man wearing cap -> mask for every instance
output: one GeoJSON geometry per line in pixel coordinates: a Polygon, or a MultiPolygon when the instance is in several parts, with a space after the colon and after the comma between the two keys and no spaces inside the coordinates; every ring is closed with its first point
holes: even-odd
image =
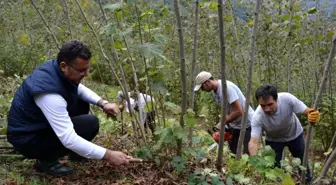
{"type": "MultiPolygon", "coordinates": [[[[232,137],[229,142],[229,146],[232,153],[236,153],[238,141],[240,133],[242,117],[244,113],[243,111],[245,106],[245,98],[239,87],[230,81],[227,80],[227,92],[226,94],[228,101],[227,109],[228,108],[226,119],[224,123],[228,124],[232,131],[232,137]]],[[[198,91],[200,89],[207,92],[211,92],[218,105],[221,106],[221,101],[223,101],[221,80],[217,80],[212,77],[211,73],[203,71],[196,76],[195,83],[194,91],[198,91]]],[[[251,121],[254,111],[251,107],[249,107],[246,131],[244,139],[244,153],[248,154],[248,143],[250,139],[251,131],[251,121]]],[[[220,124],[216,127],[219,128],[220,124]]]]}

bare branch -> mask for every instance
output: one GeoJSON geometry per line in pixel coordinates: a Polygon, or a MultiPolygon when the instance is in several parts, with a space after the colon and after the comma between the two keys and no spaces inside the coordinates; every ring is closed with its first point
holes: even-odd
{"type": "MultiPolygon", "coordinates": [[[[323,77],[322,77],[319,88],[318,93],[315,100],[312,108],[316,110],[322,94],[322,92],[326,83],[330,67],[335,55],[336,41],[336,37],[334,37],[332,41],[332,47],[327,61],[325,65],[323,77]]],[[[308,126],[308,130],[307,139],[305,145],[305,150],[303,160],[303,166],[307,166],[308,162],[308,157],[309,149],[312,138],[313,131],[313,127],[310,123],[308,126]]],[[[306,172],[302,171],[301,176],[301,184],[305,185],[305,173],[306,172]]],[[[330,167],[325,167],[328,165],[325,165],[325,166],[320,176],[325,176],[327,171],[329,168],[330,167]]],[[[327,160],[332,160],[331,157],[327,160]]]]}
{"type": "Polygon", "coordinates": [[[58,49],[60,49],[60,47],[57,39],[55,35],[51,30],[48,24],[40,11],[37,7],[34,2],[34,0],[31,0],[31,3],[34,7],[40,16],[44,23],[49,33],[51,34],[54,41],[58,49]]]}
{"type": "Polygon", "coordinates": [[[223,2],[222,0],[218,0],[218,13],[219,29],[220,45],[220,49],[221,63],[220,67],[221,71],[221,75],[222,95],[223,99],[221,102],[221,116],[220,135],[220,139],[219,143],[217,160],[217,164],[216,166],[218,171],[221,172],[223,160],[223,150],[224,142],[226,114],[227,110],[227,106],[226,106],[228,101],[227,99],[227,95],[226,70],[225,47],[224,33],[223,16],[223,2]]]}
{"type": "Polygon", "coordinates": [[[240,134],[237,146],[236,156],[235,156],[238,161],[241,158],[242,154],[243,141],[244,141],[246,129],[248,114],[250,106],[250,97],[252,85],[253,71],[255,46],[256,37],[258,29],[258,20],[259,12],[261,4],[261,0],[256,0],[255,11],[254,23],[253,27],[251,40],[250,57],[249,66],[248,77],[248,81],[246,87],[246,92],[245,96],[246,100],[245,101],[245,105],[243,117],[241,124],[241,127],[240,134]]]}

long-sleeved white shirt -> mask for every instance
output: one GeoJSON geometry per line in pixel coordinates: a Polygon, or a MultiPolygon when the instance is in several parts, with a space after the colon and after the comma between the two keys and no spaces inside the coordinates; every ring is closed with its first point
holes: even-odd
{"type": "MultiPolygon", "coordinates": [[[[75,132],[73,124],[69,116],[67,109],[67,103],[61,95],[57,94],[40,94],[34,97],[36,105],[42,110],[42,111],[57,136],[63,145],[70,150],[71,150],[84,157],[94,159],[102,159],[106,151],[106,149],[82,138],[75,132]]],[[[83,85],[79,84],[78,88],[78,92],[79,98],[89,103],[93,104],[97,104],[101,98],[94,92],[83,85]]]]}

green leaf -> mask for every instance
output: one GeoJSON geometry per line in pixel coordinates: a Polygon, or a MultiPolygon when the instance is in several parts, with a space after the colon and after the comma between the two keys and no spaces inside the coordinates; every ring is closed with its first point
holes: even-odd
{"type": "Polygon", "coordinates": [[[230,16],[225,16],[224,19],[226,22],[232,22],[233,20],[234,19],[230,16]]]}
{"type": "Polygon", "coordinates": [[[192,109],[188,108],[190,109],[187,109],[186,113],[183,117],[183,118],[185,122],[188,126],[193,127],[196,125],[195,113],[192,109]]]}
{"type": "Polygon", "coordinates": [[[27,45],[31,42],[30,41],[27,34],[22,34],[22,36],[21,34],[17,40],[18,42],[24,44],[22,45],[27,45]]]}
{"type": "Polygon", "coordinates": [[[0,129],[0,134],[2,135],[6,135],[7,133],[7,127],[3,128],[0,129]]]}
{"type": "Polygon", "coordinates": [[[167,88],[164,84],[163,82],[155,82],[157,83],[153,83],[151,86],[153,92],[162,94],[164,95],[168,93],[168,89],[167,88]]]}
{"type": "Polygon", "coordinates": [[[197,144],[200,143],[201,139],[201,137],[192,137],[192,142],[193,144],[197,144]]]}
{"type": "Polygon", "coordinates": [[[113,11],[116,10],[120,9],[123,5],[123,3],[116,3],[112,4],[108,4],[103,7],[104,9],[108,9],[113,11]]]}
{"type": "Polygon", "coordinates": [[[281,18],[285,21],[289,21],[290,19],[290,15],[288,14],[285,15],[281,18]]]}
{"type": "Polygon", "coordinates": [[[246,184],[250,183],[250,178],[243,177],[245,176],[242,174],[236,174],[238,175],[234,175],[234,179],[238,181],[240,183],[246,184]]]}
{"type": "Polygon", "coordinates": [[[300,158],[294,158],[292,161],[292,163],[294,164],[294,168],[296,166],[298,166],[302,163],[301,162],[300,158]]]}
{"type": "Polygon", "coordinates": [[[198,150],[200,151],[197,151],[196,156],[197,160],[199,160],[204,159],[207,155],[208,154],[204,151],[202,150],[198,150]]]}
{"type": "Polygon", "coordinates": [[[316,13],[317,10],[316,7],[314,7],[310,8],[307,12],[308,14],[312,14],[316,13]]]}
{"type": "Polygon", "coordinates": [[[147,102],[144,108],[144,111],[147,112],[154,110],[153,109],[154,106],[155,108],[155,102],[147,102]]]}
{"type": "Polygon", "coordinates": [[[317,38],[318,41],[324,40],[322,39],[324,38],[323,35],[319,35],[317,38]]]}
{"type": "Polygon", "coordinates": [[[327,152],[324,152],[325,157],[326,156],[328,155],[332,152],[332,148],[329,148],[327,152]]]}
{"type": "Polygon", "coordinates": [[[148,16],[153,15],[154,11],[153,9],[148,9],[150,10],[142,10],[142,14],[141,12],[140,18],[144,18],[148,16]]]}
{"type": "Polygon", "coordinates": [[[173,132],[176,137],[180,139],[182,139],[185,135],[185,131],[182,127],[178,125],[178,126],[173,127],[173,132]]]}
{"type": "Polygon", "coordinates": [[[124,47],[122,42],[118,40],[114,40],[114,45],[113,43],[112,47],[118,50],[122,49],[124,47]]]}
{"type": "Polygon", "coordinates": [[[123,17],[122,15],[122,11],[116,11],[116,13],[115,13],[118,20],[121,21],[122,21],[122,17],[123,17]]]}
{"type": "Polygon", "coordinates": [[[273,163],[275,160],[273,156],[265,156],[265,161],[271,163],[273,163]]]}
{"type": "Polygon", "coordinates": [[[166,130],[163,128],[157,128],[155,132],[155,135],[160,135],[161,134],[166,130]]]}
{"type": "Polygon", "coordinates": [[[159,46],[156,45],[151,43],[143,43],[145,44],[141,44],[136,47],[138,48],[141,55],[145,57],[148,57],[161,56],[163,52],[159,47],[159,46]]]}
{"type": "Polygon", "coordinates": [[[301,24],[300,23],[296,23],[292,25],[292,28],[295,29],[301,28],[301,24]]]}
{"type": "Polygon", "coordinates": [[[160,159],[156,158],[154,160],[156,164],[157,168],[158,167],[162,164],[161,163],[160,159]]]}
{"type": "Polygon", "coordinates": [[[181,172],[184,171],[185,167],[186,160],[185,159],[180,157],[181,156],[175,156],[173,159],[172,163],[171,161],[172,166],[176,169],[177,172],[181,172]]]}
{"type": "Polygon", "coordinates": [[[212,2],[211,4],[210,2],[209,8],[210,10],[214,10],[214,11],[218,12],[218,3],[216,2],[212,2]]]}
{"type": "Polygon", "coordinates": [[[274,170],[271,169],[271,170],[266,171],[265,176],[267,178],[274,181],[277,179],[277,175],[276,175],[274,170]]]}
{"type": "Polygon", "coordinates": [[[315,163],[314,164],[314,168],[317,169],[321,168],[322,164],[321,162],[317,162],[315,163]]]}
{"type": "Polygon", "coordinates": [[[233,185],[233,181],[232,178],[228,177],[226,179],[226,184],[229,185],[233,185]]]}
{"type": "Polygon", "coordinates": [[[168,37],[164,35],[158,34],[154,35],[155,42],[156,41],[161,44],[166,44],[168,40],[168,37]]]}
{"type": "Polygon", "coordinates": [[[330,31],[326,34],[326,36],[329,40],[330,39],[334,36],[334,32],[330,31]]]}
{"type": "Polygon", "coordinates": [[[295,185],[295,183],[291,176],[288,174],[286,174],[285,177],[282,182],[281,185],[295,185]]]}
{"type": "Polygon", "coordinates": [[[299,21],[303,20],[301,19],[303,18],[299,15],[295,15],[294,18],[294,20],[299,21]]]}
{"type": "Polygon", "coordinates": [[[166,102],[164,103],[168,108],[175,109],[178,107],[176,104],[175,104],[171,102],[166,102]]]}
{"type": "Polygon", "coordinates": [[[287,172],[291,173],[293,171],[293,167],[289,165],[287,165],[284,167],[287,172]]]}
{"type": "Polygon", "coordinates": [[[112,23],[111,23],[107,25],[101,29],[100,34],[104,33],[104,32],[108,35],[115,35],[117,32],[117,25],[112,23]]]}

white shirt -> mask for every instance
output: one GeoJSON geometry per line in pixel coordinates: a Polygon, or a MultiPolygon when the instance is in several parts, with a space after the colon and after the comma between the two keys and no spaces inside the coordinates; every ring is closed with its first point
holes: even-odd
{"type": "MultiPolygon", "coordinates": [[[[105,154],[106,149],[82,138],[75,132],[73,124],[69,116],[67,109],[67,103],[61,95],[57,94],[41,94],[34,97],[36,105],[40,108],[57,136],[63,145],[70,150],[71,150],[84,157],[94,159],[102,159],[105,154]]],[[[96,104],[101,98],[95,93],[80,83],[78,87],[78,92],[79,98],[87,102],[92,104],[96,104]]]]}
{"type": "Polygon", "coordinates": [[[272,115],[266,115],[260,105],[258,106],[252,119],[252,123],[251,137],[260,137],[261,130],[264,130],[266,134],[266,140],[277,142],[284,142],[291,141],[297,138],[304,131],[299,120],[296,115],[296,113],[302,113],[306,110],[307,106],[293,95],[289,93],[278,93],[278,97],[277,102],[278,106],[277,111],[272,115]]]}
{"type": "MultiPolygon", "coordinates": [[[[145,112],[144,109],[147,103],[152,101],[155,102],[154,98],[146,94],[140,93],[139,94],[138,101],[136,101],[132,98],[130,98],[130,101],[132,110],[134,110],[134,109],[137,104],[139,111],[141,112],[138,112],[142,114],[142,121],[141,123],[143,126],[146,121],[147,117],[147,112],[145,112]],[[143,110],[144,111],[141,111],[139,110],[143,110]]],[[[126,111],[129,112],[127,100],[126,103],[126,111]]],[[[129,94],[130,96],[130,93],[129,94]]]]}
{"type": "MultiPolygon", "coordinates": [[[[144,109],[146,105],[149,102],[153,102],[151,101],[155,102],[154,98],[153,98],[150,96],[146,94],[140,93],[139,94],[138,101],[136,101],[132,98],[130,97],[131,108],[134,109],[137,104],[139,109],[144,109]]],[[[126,100],[126,111],[129,112],[128,108],[128,104],[126,100]]]]}
{"type": "MultiPolygon", "coordinates": [[[[240,104],[243,111],[245,110],[245,101],[246,101],[245,97],[237,85],[236,85],[232,82],[227,80],[226,82],[227,84],[227,98],[228,102],[227,109],[228,107],[227,114],[230,114],[232,110],[232,108],[231,104],[236,101],[237,101],[237,99],[240,104]]],[[[221,80],[218,80],[218,85],[217,90],[216,92],[212,91],[213,98],[215,99],[219,106],[221,106],[221,102],[223,101],[222,92],[222,87],[221,80]]],[[[230,126],[234,128],[239,129],[241,128],[241,124],[242,116],[241,116],[235,120],[231,123],[230,122],[230,126]]],[[[252,118],[254,113],[254,111],[251,106],[249,106],[247,124],[247,128],[250,127],[252,118]]]]}

